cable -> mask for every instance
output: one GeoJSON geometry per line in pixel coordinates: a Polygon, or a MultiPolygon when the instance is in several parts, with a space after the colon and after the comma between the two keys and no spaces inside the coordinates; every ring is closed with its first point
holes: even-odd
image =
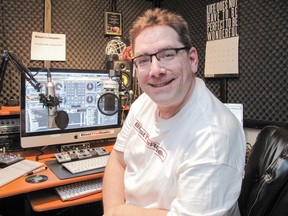
{"type": "MultiPolygon", "coordinates": [[[[40,156],[44,154],[46,154],[42,151],[47,147],[49,146],[45,146],[40,149],[36,149],[41,153],[37,155],[36,155],[35,159],[36,161],[40,160],[39,157],[40,156]]],[[[43,157],[42,159],[44,159],[43,157]]]]}
{"type": "Polygon", "coordinates": [[[111,0],[109,1],[110,7],[110,11],[112,12],[116,12],[117,11],[116,8],[116,4],[117,4],[116,0],[111,0]]]}

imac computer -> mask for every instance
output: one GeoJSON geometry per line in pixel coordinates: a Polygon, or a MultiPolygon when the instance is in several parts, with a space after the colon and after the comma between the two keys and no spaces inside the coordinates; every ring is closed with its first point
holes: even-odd
{"type": "MultiPolygon", "coordinates": [[[[105,115],[97,109],[97,102],[103,93],[103,83],[109,79],[109,70],[104,70],[50,69],[51,78],[55,89],[55,96],[59,99],[60,103],[57,107],[57,111],[66,112],[69,120],[67,126],[63,129],[58,128],[52,123],[48,112],[48,108],[43,106],[39,99],[39,94],[27,80],[24,74],[21,74],[21,106],[20,117],[21,121],[20,134],[21,148],[28,148],[41,147],[51,145],[58,145],[93,141],[100,140],[110,140],[115,138],[120,131],[121,111],[117,112],[112,115],[105,115]]],[[[44,89],[40,90],[45,92],[45,86],[47,83],[47,70],[38,68],[29,68],[35,79],[42,84],[44,89]]]]}

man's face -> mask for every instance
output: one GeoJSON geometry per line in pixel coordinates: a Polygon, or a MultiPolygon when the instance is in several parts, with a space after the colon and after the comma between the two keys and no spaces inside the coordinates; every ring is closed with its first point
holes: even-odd
{"type": "MultiPolygon", "coordinates": [[[[151,65],[149,62],[149,67],[144,69],[140,67],[137,68],[139,85],[146,94],[160,107],[170,107],[174,108],[178,106],[182,106],[189,98],[192,93],[194,84],[194,77],[193,73],[196,73],[198,61],[196,49],[192,48],[189,50],[180,50],[172,60],[166,61],[157,60],[156,56],[152,56],[152,60],[151,65]]],[[[179,41],[178,36],[175,30],[168,26],[157,26],[149,27],[145,29],[137,36],[135,41],[134,56],[137,56],[145,54],[152,54],[170,48],[180,48],[185,46],[179,41]]]]}

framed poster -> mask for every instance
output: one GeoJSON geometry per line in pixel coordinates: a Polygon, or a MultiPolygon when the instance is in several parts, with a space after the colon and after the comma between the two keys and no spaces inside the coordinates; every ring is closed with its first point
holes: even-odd
{"type": "Polygon", "coordinates": [[[117,36],[121,36],[122,34],[122,15],[121,13],[111,12],[105,12],[105,35],[117,36]]]}

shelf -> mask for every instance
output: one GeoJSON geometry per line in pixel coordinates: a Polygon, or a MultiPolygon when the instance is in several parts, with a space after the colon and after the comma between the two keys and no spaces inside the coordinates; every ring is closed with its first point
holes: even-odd
{"type": "Polygon", "coordinates": [[[54,191],[53,189],[46,189],[44,190],[32,192],[27,194],[27,197],[31,205],[32,209],[36,212],[40,212],[57,209],[63,208],[71,206],[81,205],[82,204],[94,202],[102,200],[102,192],[95,194],[75,200],[71,201],[67,201],[63,202],[54,191]]]}

